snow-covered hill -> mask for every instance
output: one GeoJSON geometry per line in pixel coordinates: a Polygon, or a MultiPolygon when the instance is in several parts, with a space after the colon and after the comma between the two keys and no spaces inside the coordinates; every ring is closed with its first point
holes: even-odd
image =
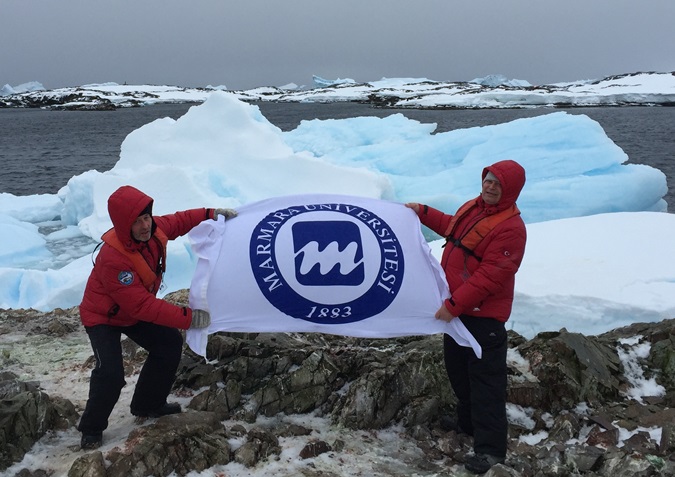
{"type": "Polygon", "coordinates": [[[202,102],[214,91],[228,91],[243,101],[322,102],[340,102],[348,101],[369,102],[376,106],[403,108],[497,108],[662,105],[675,105],[675,72],[663,73],[650,72],[619,75],[596,80],[589,80],[536,86],[522,80],[510,80],[498,74],[465,82],[434,81],[424,78],[384,78],[374,82],[360,83],[344,79],[315,81],[316,87],[309,89],[289,89],[285,87],[261,87],[249,90],[234,91],[221,87],[191,88],[161,85],[120,85],[116,83],[93,84],[75,87],[46,90],[38,82],[12,87],[6,84],[0,91],[0,107],[31,107],[92,110],[139,106],[160,103],[202,102]]]}

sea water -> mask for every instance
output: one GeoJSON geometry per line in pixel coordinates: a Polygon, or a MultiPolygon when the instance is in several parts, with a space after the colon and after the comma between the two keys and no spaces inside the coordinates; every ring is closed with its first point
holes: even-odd
{"type": "MultiPolygon", "coordinates": [[[[18,195],[55,194],[72,177],[89,170],[106,171],[114,166],[119,157],[121,143],[130,132],[158,118],[167,117],[178,118],[195,104],[159,104],[145,107],[120,109],[113,111],[60,111],[12,108],[0,110],[0,191],[18,195]]],[[[668,183],[667,201],[671,212],[675,209],[675,107],[601,107],[566,109],[569,114],[584,114],[600,123],[609,138],[627,153],[630,163],[645,164],[659,169],[666,174],[668,183]]],[[[517,119],[551,113],[558,110],[549,108],[517,109],[439,110],[422,110],[379,108],[359,103],[276,103],[262,102],[257,104],[266,118],[284,131],[295,129],[302,120],[321,119],[338,119],[361,116],[384,117],[399,113],[423,123],[436,123],[438,132],[504,123],[517,119]]]]}

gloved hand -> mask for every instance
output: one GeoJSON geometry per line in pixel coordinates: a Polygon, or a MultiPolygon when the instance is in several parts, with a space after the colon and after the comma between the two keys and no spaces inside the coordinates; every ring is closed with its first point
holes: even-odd
{"type": "Polygon", "coordinates": [[[200,329],[205,328],[209,326],[211,322],[210,314],[207,311],[198,309],[192,309],[192,321],[190,325],[190,329],[200,329]]]}
{"type": "Polygon", "coordinates": [[[219,216],[223,216],[225,220],[227,220],[236,217],[238,214],[236,210],[227,208],[218,208],[214,209],[214,220],[217,220],[219,216]]]}

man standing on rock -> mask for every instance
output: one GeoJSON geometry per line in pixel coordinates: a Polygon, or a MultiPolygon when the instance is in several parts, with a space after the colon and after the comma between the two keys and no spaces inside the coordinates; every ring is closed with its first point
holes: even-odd
{"type": "Polygon", "coordinates": [[[423,224],[446,238],[441,264],[445,272],[451,295],[436,313],[436,318],[446,321],[460,319],[482,347],[482,359],[478,359],[471,348],[459,346],[449,335],[444,335],[444,354],[446,370],[458,401],[456,422],[446,422],[444,427],[471,435],[474,439],[474,454],[466,458],[465,467],[473,473],[486,473],[494,464],[505,462],[507,443],[506,391],[507,381],[507,337],[505,323],[510,316],[514,294],[515,276],[523,258],[526,241],[526,228],[515,203],[525,183],[525,171],[516,161],[504,160],[482,169],[482,194],[461,206],[455,215],[450,215],[425,205],[410,203],[406,205],[417,213],[423,224]]]}
{"type": "Polygon", "coordinates": [[[176,306],[156,297],[165,269],[166,250],[167,242],[185,234],[205,219],[234,218],[237,214],[233,209],[193,209],[162,216],[152,216],[153,199],[132,186],[121,186],[108,199],[108,211],[114,227],[102,236],[103,243],[87,283],[80,309],[80,316],[91,343],[96,361],[95,367],[91,375],[88,401],[77,429],[82,433],[81,445],[82,449],[96,449],[102,444],[102,431],[108,427],[108,420],[125,384],[121,340],[121,334],[125,335],[149,352],[138,379],[131,403],[131,414],[140,417],[154,417],[181,412],[180,404],[166,401],[175,380],[175,375],[182,353],[183,339],[178,329],[203,328],[210,325],[210,314],[205,311],[176,306]]]}

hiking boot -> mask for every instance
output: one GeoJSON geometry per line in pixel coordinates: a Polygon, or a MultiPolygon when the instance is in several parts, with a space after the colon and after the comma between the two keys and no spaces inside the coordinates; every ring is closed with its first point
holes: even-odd
{"type": "Polygon", "coordinates": [[[182,411],[180,404],[176,403],[166,403],[158,408],[154,410],[145,412],[136,412],[132,411],[132,414],[138,417],[145,418],[157,418],[166,415],[181,413],[182,411]]]}
{"type": "Polygon", "coordinates": [[[458,434],[462,434],[472,436],[472,433],[468,432],[459,425],[456,419],[452,418],[449,416],[442,416],[439,420],[439,427],[445,432],[454,431],[458,434]]]}
{"type": "Polygon", "coordinates": [[[502,464],[505,462],[505,458],[491,455],[478,453],[468,457],[465,462],[465,468],[469,471],[476,474],[481,474],[485,473],[493,466],[497,464],[502,464]]]}
{"type": "Polygon", "coordinates": [[[84,434],[83,432],[81,440],[81,450],[91,450],[99,448],[102,444],[102,433],[84,434]]]}

